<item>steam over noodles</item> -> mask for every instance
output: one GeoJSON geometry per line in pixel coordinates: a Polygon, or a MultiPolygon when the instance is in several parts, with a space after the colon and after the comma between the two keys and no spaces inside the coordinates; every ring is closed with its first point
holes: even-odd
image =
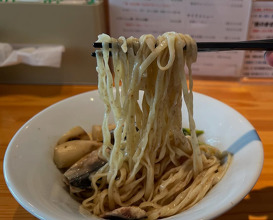
{"type": "Polygon", "coordinates": [[[168,32],[156,38],[151,35],[143,35],[138,39],[131,37],[127,39],[123,37],[115,39],[103,34],[99,36],[98,42],[102,42],[103,46],[102,50],[96,52],[99,94],[105,106],[105,112],[102,126],[103,144],[99,151],[99,156],[105,160],[105,164],[90,176],[93,191],[90,196],[81,203],[83,208],[98,216],[102,216],[106,213],[121,207],[135,206],[145,211],[148,219],[155,219],[170,216],[178,213],[191,207],[201,200],[212,187],[221,180],[227,169],[231,159],[230,155],[219,151],[213,147],[198,142],[195,130],[195,123],[193,117],[193,100],[191,66],[197,59],[197,47],[195,42],[190,36],[172,32],[168,32]],[[114,145],[111,141],[111,136],[108,128],[109,116],[112,111],[116,127],[114,131],[114,145]],[[184,136],[182,128],[182,120],[188,120],[189,122],[191,136],[184,136]],[[187,107],[188,117],[183,116],[181,110],[183,99],[187,107]],[[143,100],[139,102],[140,90],[143,90],[143,100]],[[113,61],[113,73],[110,69],[109,60],[113,61]],[[190,78],[187,84],[186,73],[190,78]],[[110,49],[108,43],[113,43],[110,49]],[[110,51],[113,56],[108,56],[110,51]]]}

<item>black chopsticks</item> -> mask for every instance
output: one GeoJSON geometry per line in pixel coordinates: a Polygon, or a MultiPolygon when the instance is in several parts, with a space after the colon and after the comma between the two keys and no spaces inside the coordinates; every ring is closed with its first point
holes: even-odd
{"type": "Polygon", "coordinates": [[[197,42],[198,51],[201,52],[223,51],[236,50],[258,50],[262,51],[273,50],[273,39],[266,39],[262,40],[245,41],[233,42],[197,42]]]}
{"type": "MultiPolygon", "coordinates": [[[[198,52],[212,52],[220,51],[241,50],[248,50],[269,51],[273,51],[273,39],[265,39],[261,40],[244,41],[232,42],[197,42],[198,52]]],[[[102,48],[102,43],[100,42],[95,42],[93,45],[94,48],[102,48]]],[[[92,56],[96,57],[96,53],[92,53],[92,56]]],[[[109,48],[113,48],[110,42],[109,47],[109,48]]]]}

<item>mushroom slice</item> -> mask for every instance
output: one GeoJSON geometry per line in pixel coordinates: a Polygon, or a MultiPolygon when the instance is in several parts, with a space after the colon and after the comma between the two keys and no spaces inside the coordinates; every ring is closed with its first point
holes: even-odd
{"type": "Polygon", "coordinates": [[[82,127],[79,126],[75,127],[71,129],[66,133],[58,140],[57,145],[59,145],[65,142],[73,140],[90,140],[90,138],[86,131],[82,128],[82,127]]]}
{"type": "Polygon", "coordinates": [[[147,217],[147,216],[146,212],[142,209],[138,207],[134,206],[131,206],[127,207],[122,207],[114,210],[110,212],[108,212],[102,216],[102,218],[107,219],[113,219],[111,220],[120,219],[126,219],[132,220],[143,219],[147,217]]]}
{"type": "MultiPolygon", "coordinates": [[[[97,141],[102,142],[103,140],[102,126],[100,125],[93,125],[92,128],[92,139],[97,141]]],[[[113,135],[113,133],[115,128],[115,124],[110,124],[109,123],[108,128],[111,133],[111,130],[113,135]]]]}
{"type": "Polygon", "coordinates": [[[68,168],[84,156],[94,150],[98,149],[102,144],[102,143],[94,141],[88,140],[73,140],[75,141],[70,141],[63,143],[59,145],[54,148],[54,158],[53,158],[56,165],[59,169],[64,168],[68,168]]]}
{"type": "Polygon", "coordinates": [[[64,182],[69,186],[73,188],[83,189],[87,189],[91,187],[91,182],[89,176],[103,166],[106,162],[106,161],[100,158],[98,154],[99,150],[95,150],[88,154],[78,161],[67,170],[64,174],[64,182]]]}

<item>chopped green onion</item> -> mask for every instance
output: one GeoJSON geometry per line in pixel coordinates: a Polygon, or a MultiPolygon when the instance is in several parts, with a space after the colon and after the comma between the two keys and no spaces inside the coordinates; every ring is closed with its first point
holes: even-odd
{"type": "MultiPolygon", "coordinates": [[[[189,128],[183,128],[183,131],[184,135],[191,135],[191,132],[189,128]]],[[[196,130],[196,135],[199,136],[203,134],[205,132],[202,130],[196,130]]]]}

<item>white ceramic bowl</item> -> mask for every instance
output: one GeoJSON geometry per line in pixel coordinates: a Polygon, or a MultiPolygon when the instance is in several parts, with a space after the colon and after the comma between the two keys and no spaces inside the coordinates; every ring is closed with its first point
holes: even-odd
{"type": "MultiPolygon", "coordinates": [[[[40,219],[52,220],[61,219],[72,220],[85,219],[93,219],[96,217],[85,216],[79,213],[79,204],[74,200],[70,196],[63,187],[62,179],[62,175],[55,166],[52,159],[53,155],[53,147],[60,136],[72,127],[79,125],[90,132],[92,124],[101,124],[104,112],[104,108],[97,91],[92,91],[69,98],[51,106],[38,114],[28,121],[16,134],[11,141],[7,149],[4,160],[4,174],[7,185],[10,191],[17,201],[29,212],[40,219]]],[[[263,146],[253,126],[241,115],[230,107],[212,98],[198,93],[194,93],[194,115],[197,128],[205,131],[203,138],[205,141],[215,146],[219,146],[220,150],[228,150],[235,154],[231,165],[223,179],[197,204],[188,210],[169,218],[170,219],[211,219],[223,213],[239,202],[252,188],[256,182],[260,174],[263,163],[263,146]]],[[[187,128],[187,123],[183,125],[187,128]]]]}

